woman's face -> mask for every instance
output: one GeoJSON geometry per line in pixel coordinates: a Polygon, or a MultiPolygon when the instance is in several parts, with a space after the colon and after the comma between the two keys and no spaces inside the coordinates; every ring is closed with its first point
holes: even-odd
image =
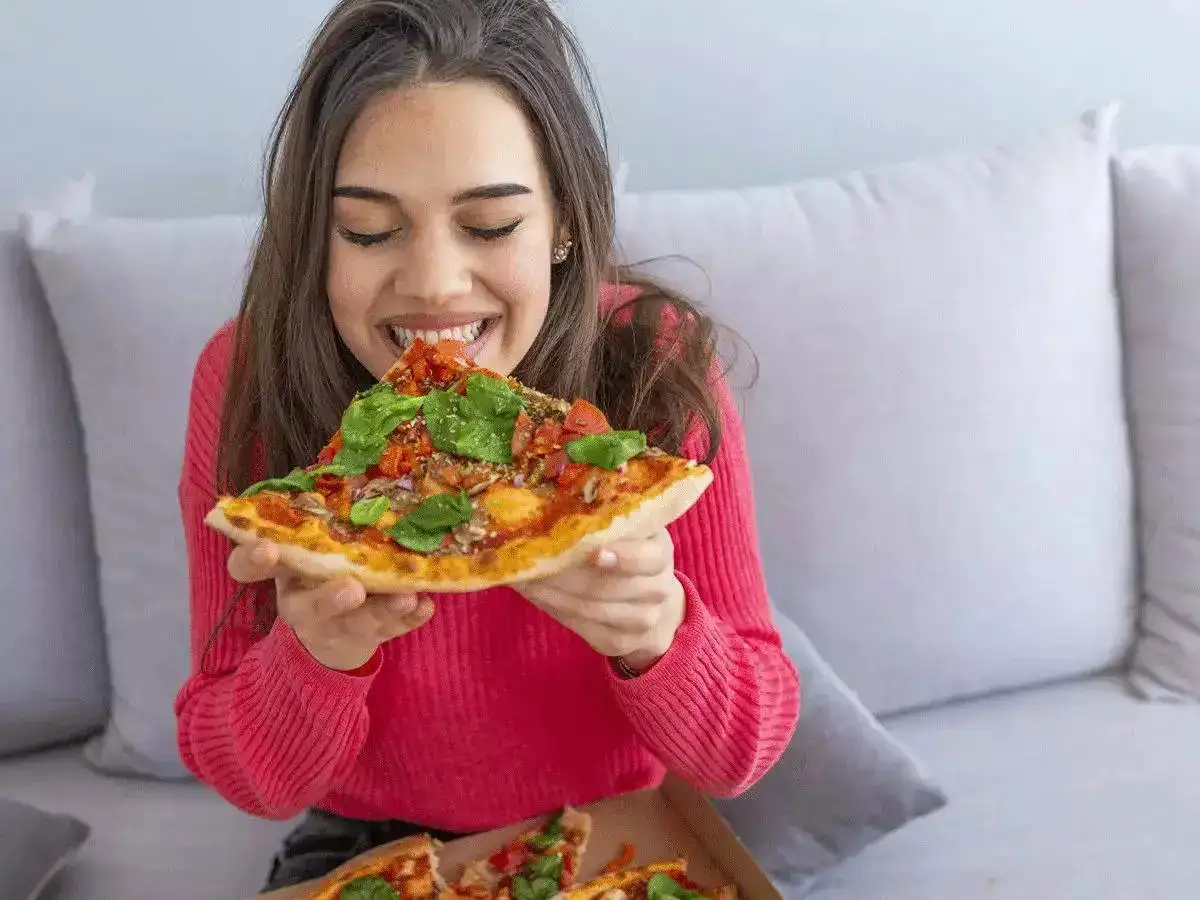
{"type": "Polygon", "coordinates": [[[485,82],[471,81],[390,91],[373,98],[349,130],[339,156],[335,179],[327,284],[333,320],[344,343],[375,377],[381,377],[413,338],[466,340],[469,354],[481,365],[509,375],[531,347],[547,314],[553,248],[558,238],[555,207],[533,131],[523,112],[499,89],[485,82]]]}

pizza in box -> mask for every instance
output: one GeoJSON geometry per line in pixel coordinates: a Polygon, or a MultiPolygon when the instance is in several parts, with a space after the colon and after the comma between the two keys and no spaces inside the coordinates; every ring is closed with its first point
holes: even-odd
{"type": "Polygon", "coordinates": [[[321,880],[303,896],[308,900],[739,900],[736,888],[729,884],[703,888],[688,877],[686,859],[661,860],[635,867],[636,849],[630,844],[623,845],[621,854],[606,865],[600,877],[576,883],[591,831],[591,816],[568,807],[483,859],[468,862],[454,881],[447,881],[438,874],[437,843],[426,836],[400,841],[362,865],[337,872],[321,880]]]}

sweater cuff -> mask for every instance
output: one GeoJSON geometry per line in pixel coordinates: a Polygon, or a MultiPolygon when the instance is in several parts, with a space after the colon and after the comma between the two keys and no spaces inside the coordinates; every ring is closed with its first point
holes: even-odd
{"type": "Polygon", "coordinates": [[[611,665],[606,665],[610,682],[620,703],[628,715],[634,718],[650,717],[645,721],[662,719],[667,710],[678,707],[693,693],[705,694],[713,680],[722,680],[726,667],[727,647],[721,627],[703,603],[695,586],[685,574],[675,572],[684,590],[686,607],[683,621],[665,655],[644,672],[633,678],[625,678],[611,665]]]}
{"type": "Polygon", "coordinates": [[[379,648],[376,653],[364,666],[352,671],[341,671],[328,668],[313,657],[283,620],[277,618],[270,633],[263,641],[263,667],[292,687],[304,702],[318,702],[322,705],[341,700],[351,701],[365,697],[382,664],[383,648],[379,648]]]}

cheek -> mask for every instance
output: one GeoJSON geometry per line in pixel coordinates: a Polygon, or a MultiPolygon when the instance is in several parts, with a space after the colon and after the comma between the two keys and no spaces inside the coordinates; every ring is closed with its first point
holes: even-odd
{"type": "Polygon", "coordinates": [[[352,260],[345,250],[334,243],[330,251],[326,287],[333,319],[344,340],[352,348],[369,329],[369,311],[378,293],[378,274],[360,260],[352,260]]]}
{"type": "Polygon", "coordinates": [[[496,254],[485,275],[489,291],[504,303],[509,321],[509,340],[532,342],[545,317],[550,291],[550,270],[546,260],[546,250],[540,246],[522,247],[519,252],[496,254]]]}

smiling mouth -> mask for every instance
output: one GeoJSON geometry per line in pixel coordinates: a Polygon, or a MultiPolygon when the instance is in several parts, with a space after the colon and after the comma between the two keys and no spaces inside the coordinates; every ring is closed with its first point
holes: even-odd
{"type": "Polygon", "coordinates": [[[392,342],[401,352],[419,338],[427,344],[435,344],[439,341],[446,340],[458,341],[470,346],[480,344],[487,335],[497,320],[496,318],[483,318],[452,327],[439,329],[412,329],[394,323],[386,325],[384,330],[392,342]]]}

